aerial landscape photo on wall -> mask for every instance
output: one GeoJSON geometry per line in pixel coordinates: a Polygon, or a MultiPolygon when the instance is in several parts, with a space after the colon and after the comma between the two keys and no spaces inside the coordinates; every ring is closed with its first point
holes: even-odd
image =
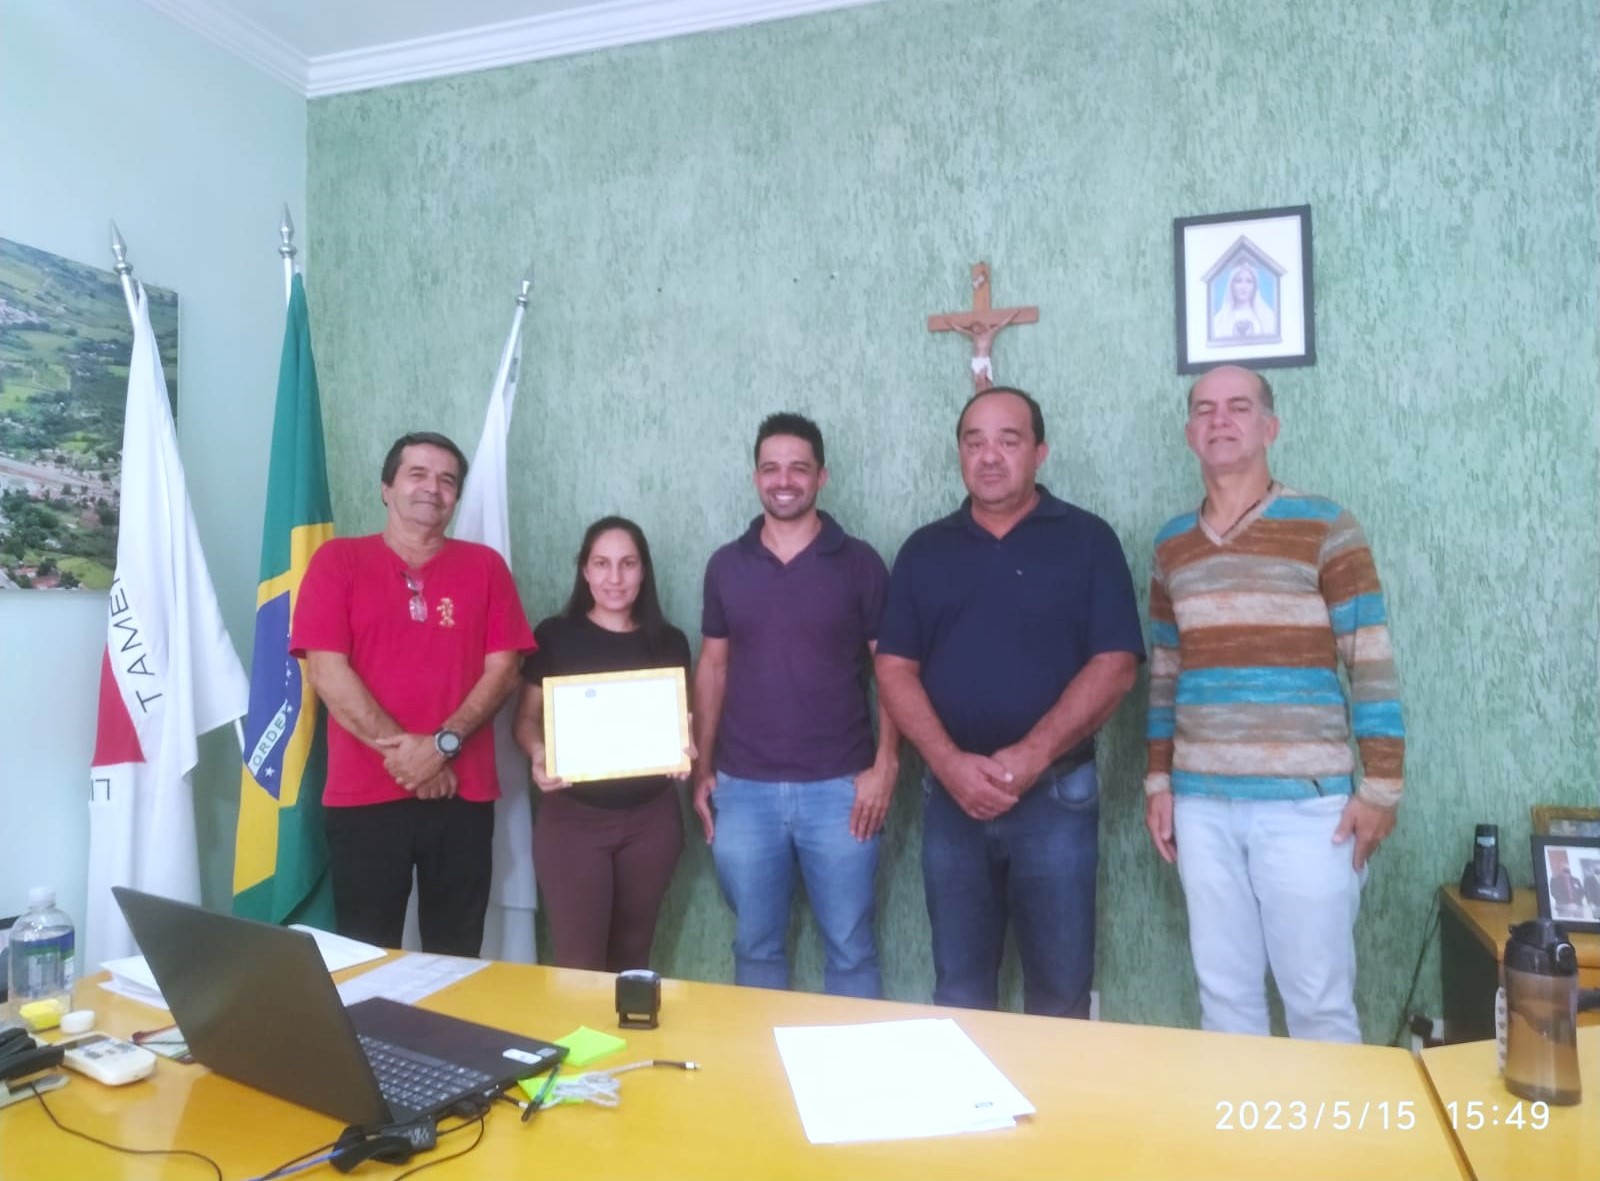
{"type": "MultiPolygon", "coordinates": [[[[116,560],[122,437],[133,332],[118,275],[0,237],[0,589],[107,589],[111,584],[116,560]]],[[[178,294],[146,285],[150,314],[174,408],[177,388],[178,294]]]]}

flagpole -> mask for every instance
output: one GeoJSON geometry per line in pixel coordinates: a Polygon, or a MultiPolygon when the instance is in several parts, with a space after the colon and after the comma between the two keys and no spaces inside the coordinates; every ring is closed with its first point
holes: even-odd
{"type": "MultiPolygon", "coordinates": [[[[537,891],[531,844],[525,837],[533,822],[527,762],[511,736],[514,706],[508,705],[500,710],[493,722],[497,776],[503,793],[495,806],[495,836],[491,865],[491,904],[486,913],[483,954],[494,959],[531,963],[537,960],[534,930],[537,891]]],[[[535,274],[530,264],[517,290],[512,324],[499,361],[482,432],[470,466],[473,476],[467,483],[457,507],[454,537],[490,545],[511,565],[512,553],[507,495],[507,444],[520,375],[522,329],[535,274]]]]}
{"type": "MultiPolygon", "coordinates": [[[[535,270],[531,263],[521,283],[515,302],[516,307],[508,340],[497,375],[497,388],[503,391],[509,387],[514,392],[516,382],[520,379],[520,374],[512,370],[520,368],[520,353],[521,331],[526,311],[529,305],[529,298],[535,270]]],[[[509,400],[505,408],[506,426],[508,432],[513,407],[509,400]]]]}
{"type": "MultiPolygon", "coordinates": [[[[115,261],[113,269],[118,276],[132,321],[137,321],[137,296],[132,266],[126,259],[127,247],[114,220],[110,222],[111,238],[111,250],[115,261]]],[[[242,755],[245,749],[245,741],[244,730],[240,719],[234,718],[233,726],[238,744],[242,755]]]]}
{"type": "Polygon", "coordinates": [[[293,279],[296,269],[295,260],[297,249],[293,242],[295,230],[287,203],[284,203],[279,231],[281,241],[277,251],[281,257],[284,273],[285,295],[286,305],[291,297],[293,279]]]}
{"type": "Polygon", "coordinates": [[[321,799],[326,781],[325,713],[305,675],[305,663],[290,654],[293,607],[309,563],[333,534],[333,516],[329,500],[320,403],[304,289],[295,265],[294,226],[286,203],[281,207],[278,247],[287,301],[272,423],[257,584],[246,757],[239,773],[240,792],[233,867],[233,913],[269,923],[301,922],[331,930],[334,920],[321,799]]]}
{"type": "MultiPolygon", "coordinates": [[[[296,271],[295,260],[297,249],[293,243],[294,227],[286,201],[283,206],[279,229],[280,243],[278,250],[284,270],[285,296],[286,307],[292,298],[293,279],[296,271]]],[[[242,721],[236,719],[234,725],[239,738],[242,757],[248,758],[242,721]]]]}
{"type": "Polygon", "coordinates": [[[91,760],[91,806],[85,959],[90,964],[133,953],[135,944],[111,895],[112,886],[129,886],[196,904],[201,899],[193,774],[200,761],[199,737],[246,713],[249,685],[223,621],[192,511],[146,290],[133,279],[124,240],[113,224],[110,244],[133,324],[121,450],[120,498],[114,588],[108,598],[106,643],[102,656],[95,748],[91,760]]]}
{"type": "Polygon", "coordinates": [[[119,278],[131,319],[137,320],[137,298],[132,275],[133,268],[126,260],[126,244],[122,237],[114,220],[110,221],[111,238],[111,250],[115,260],[114,269],[119,278]]]}

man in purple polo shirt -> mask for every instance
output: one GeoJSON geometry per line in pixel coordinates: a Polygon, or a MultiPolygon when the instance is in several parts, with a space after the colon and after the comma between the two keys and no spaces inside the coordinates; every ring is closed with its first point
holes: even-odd
{"type": "Polygon", "coordinates": [[[695,740],[702,761],[695,771],[694,798],[724,894],[735,913],[735,983],[781,989],[789,987],[787,937],[797,862],[825,945],[825,991],[839,995],[881,997],[881,978],[873,923],[878,840],[898,771],[898,732],[881,711],[875,743],[866,688],[887,586],[887,568],[877,553],[816,508],[817,495],[827,481],[822,434],[814,422],[798,414],[778,413],[762,422],[756,438],[754,483],[764,511],[741,537],[715,551],[705,571],[701,653],[693,684],[695,740]]]}

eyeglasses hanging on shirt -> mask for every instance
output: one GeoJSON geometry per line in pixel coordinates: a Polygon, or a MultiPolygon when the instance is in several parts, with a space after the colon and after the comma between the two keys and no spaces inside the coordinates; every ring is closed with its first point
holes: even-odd
{"type": "Polygon", "coordinates": [[[428,616],[428,605],[423,593],[423,584],[420,576],[410,571],[404,571],[403,575],[406,585],[412,596],[409,605],[410,618],[415,622],[426,623],[428,616]]]}

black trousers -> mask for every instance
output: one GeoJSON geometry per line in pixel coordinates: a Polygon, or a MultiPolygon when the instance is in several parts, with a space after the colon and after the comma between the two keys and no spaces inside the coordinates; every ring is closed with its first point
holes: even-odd
{"type": "Polygon", "coordinates": [[[451,799],[410,799],[388,803],[324,809],[337,928],[340,934],[388,948],[400,948],[406,909],[415,869],[422,951],[472,957],[479,956],[491,883],[494,803],[451,799]]]}

